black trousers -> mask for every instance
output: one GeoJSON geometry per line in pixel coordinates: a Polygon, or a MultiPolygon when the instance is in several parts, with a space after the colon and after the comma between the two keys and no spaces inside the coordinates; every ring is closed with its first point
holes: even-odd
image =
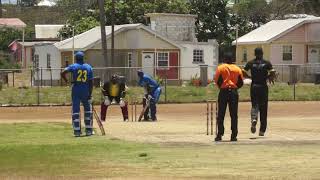
{"type": "Polygon", "coordinates": [[[250,89],[252,107],[251,112],[251,121],[255,120],[256,122],[258,119],[258,114],[260,114],[260,132],[265,132],[267,127],[267,121],[268,101],[268,86],[266,85],[252,84],[251,87],[251,91],[250,89]]]}
{"type": "Polygon", "coordinates": [[[231,126],[232,136],[236,137],[238,133],[238,103],[239,97],[237,89],[221,89],[219,93],[218,102],[218,116],[217,120],[218,128],[218,136],[223,136],[224,134],[224,121],[227,105],[229,106],[229,111],[231,119],[231,126]]]}

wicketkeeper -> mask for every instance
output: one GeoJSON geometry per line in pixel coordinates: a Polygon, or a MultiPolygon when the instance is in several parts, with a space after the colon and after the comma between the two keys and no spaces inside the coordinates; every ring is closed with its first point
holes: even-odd
{"type": "Polygon", "coordinates": [[[102,91],[102,92],[104,96],[104,102],[102,102],[101,107],[101,121],[105,121],[106,117],[107,110],[113,101],[118,104],[120,105],[122,111],[123,119],[124,121],[128,121],[128,104],[125,100],[126,90],[126,85],[124,81],[116,74],[115,74],[111,76],[111,81],[106,81],[103,86],[102,91]]]}
{"type": "Polygon", "coordinates": [[[276,76],[276,72],[273,68],[270,62],[263,59],[263,52],[262,48],[255,48],[255,54],[256,58],[250,61],[246,64],[244,68],[244,72],[245,76],[249,77],[246,71],[250,71],[252,80],[250,92],[251,98],[252,109],[251,110],[251,132],[254,133],[256,132],[256,126],[258,118],[258,114],[260,113],[260,127],[259,136],[264,136],[267,128],[267,122],[268,100],[268,90],[267,79],[270,83],[274,83],[276,76]]]}
{"type": "Polygon", "coordinates": [[[243,86],[243,77],[242,70],[237,66],[233,62],[231,53],[226,53],[224,56],[224,63],[217,67],[215,75],[214,80],[219,89],[220,89],[218,99],[218,115],[217,119],[218,129],[217,135],[214,141],[221,141],[224,134],[224,119],[227,105],[229,106],[229,110],[231,118],[231,128],[232,132],[231,137],[231,141],[237,141],[238,129],[238,101],[239,97],[238,93],[238,89],[243,86]]]}
{"type": "Polygon", "coordinates": [[[80,51],[75,54],[76,63],[69,66],[61,73],[61,77],[63,78],[66,83],[69,83],[65,75],[70,72],[72,75],[72,121],[74,132],[75,137],[81,136],[81,131],[80,110],[80,102],[82,102],[84,109],[84,116],[85,130],[86,136],[91,136],[93,132],[92,129],[92,106],[91,108],[92,100],[93,78],[93,74],[92,67],[88,64],[84,63],[84,53],[80,51]]]}
{"type": "MultiPolygon", "coordinates": [[[[138,70],[138,74],[139,80],[138,85],[142,87],[144,87],[144,94],[145,96],[143,100],[143,107],[147,106],[146,105],[146,101],[149,101],[150,106],[151,118],[152,121],[157,121],[156,112],[157,114],[156,104],[159,100],[160,99],[161,91],[162,91],[160,85],[153,79],[148,75],[143,72],[144,71],[138,70]]],[[[147,109],[144,113],[144,120],[149,120],[149,109],[147,109]]]]}

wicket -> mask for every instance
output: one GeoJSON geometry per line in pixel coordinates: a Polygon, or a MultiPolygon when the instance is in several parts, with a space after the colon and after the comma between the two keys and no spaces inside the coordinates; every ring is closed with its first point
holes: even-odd
{"type": "Polygon", "coordinates": [[[207,135],[209,135],[209,131],[210,131],[210,135],[213,135],[213,105],[215,101],[211,100],[207,100],[207,114],[206,112],[207,116],[207,121],[206,125],[207,129],[206,128],[207,132],[207,135]]]}
{"type": "Polygon", "coordinates": [[[131,120],[132,122],[137,121],[137,116],[136,118],[137,114],[136,116],[137,112],[137,100],[134,100],[132,97],[131,99],[131,120]]]}

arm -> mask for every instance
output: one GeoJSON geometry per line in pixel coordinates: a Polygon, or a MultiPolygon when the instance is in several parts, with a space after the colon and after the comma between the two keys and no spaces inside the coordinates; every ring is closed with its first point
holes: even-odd
{"type": "Polygon", "coordinates": [[[215,83],[218,87],[219,88],[220,88],[223,82],[223,80],[219,67],[219,65],[216,70],[216,72],[214,78],[215,83]]]}
{"type": "Polygon", "coordinates": [[[242,70],[243,77],[246,78],[251,78],[248,73],[249,70],[251,70],[251,67],[252,65],[249,61],[242,70]]]}
{"type": "Polygon", "coordinates": [[[274,84],[278,77],[278,73],[274,70],[271,63],[269,62],[268,61],[267,67],[268,73],[268,77],[267,77],[269,81],[270,84],[274,84]]]}
{"type": "Polygon", "coordinates": [[[66,75],[69,71],[66,69],[64,69],[61,73],[61,77],[67,84],[68,82],[68,81],[66,77],[66,75]]]}
{"type": "Polygon", "coordinates": [[[102,89],[101,90],[103,95],[105,96],[109,96],[109,82],[105,82],[102,89]]]}
{"type": "Polygon", "coordinates": [[[244,83],[243,80],[244,79],[243,74],[241,69],[239,67],[239,74],[237,82],[237,87],[240,88],[242,87],[244,83]]]}
{"type": "Polygon", "coordinates": [[[126,87],[125,83],[120,83],[120,97],[123,98],[125,97],[126,93],[126,87]]]}

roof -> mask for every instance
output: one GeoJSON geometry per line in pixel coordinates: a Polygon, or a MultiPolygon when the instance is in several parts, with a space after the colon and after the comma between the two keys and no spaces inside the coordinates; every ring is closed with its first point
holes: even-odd
{"type": "Polygon", "coordinates": [[[18,18],[0,18],[0,27],[7,26],[7,27],[11,27],[19,29],[25,28],[26,26],[26,24],[18,18]]]}
{"type": "MultiPolygon", "coordinates": [[[[58,41],[25,41],[24,43],[24,47],[29,47],[41,44],[53,44],[57,42],[58,41]]],[[[12,46],[14,43],[17,43],[21,45],[23,44],[22,41],[18,40],[20,41],[16,41],[16,40],[12,42],[11,42],[8,47],[12,46]]]]}
{"type": "MultiPolygon", "coordinates": [[[[316,22],[320,22],[320,17],[309,17],[305,18],[295,19],[277,20],[273,20],[252,31],[241,37],[237,40],[238,45],[245,44],[260,44],[269,43],[278,38],[299,27],[304,24],[309,23],[316,22]]],[[[236,43],[236,41],[233,41],[234,46],[236,43]]]]}
{"type": "Polygon", "coordinates": [[[51,6],[49,7],[54,6],[57,4],[55,2],[47,0],[43,0],[41,1],[36,5],[39,6],[51,6]]]}
{"type": "MultiPolygon", "coordinates": [[[[75,36],[74,39],[74,46],[75,50],[82,50],[84,51],[91,48],[93,46],[101,41],[101,31],[100,26],[99,26],[92,29],[81,34],[75,36]]],[[[157,37],[170,43],[177,47],[181,47],[179,45],[172,41],[156,33],[156,32],[149,29],[145,26],[142,24],[125,24],[121,25],[115,25],[114,30],[115,34],[117,34],[126,30],[133,29],[143,29],[149,32],[149,33],[156,34],[157,37]]],[[[55,45],[59,50],[64,51],[68,51],[72,50],[73,46],[73,38],[68,38],[68,39],[55,43],[55,45]]],[[[111,26],[106,26],[106,33],[107,39],[111,37],[111,26]]]]}
{"type": "Polygon", "coordinates": [[[58,36],[58,34],[59,30],[65,25],[35,25],[35,35],[37,39],[44,38],[57,38],[58,36]]]}
{"type": "Polygon", "coordinates": [[[167,13],[148,13],[144,15],[148,17],[159,16],[174,16],[187,17],[191,17],[196,18],[199,16],[192,14],[181,14],[167,13]]]}

